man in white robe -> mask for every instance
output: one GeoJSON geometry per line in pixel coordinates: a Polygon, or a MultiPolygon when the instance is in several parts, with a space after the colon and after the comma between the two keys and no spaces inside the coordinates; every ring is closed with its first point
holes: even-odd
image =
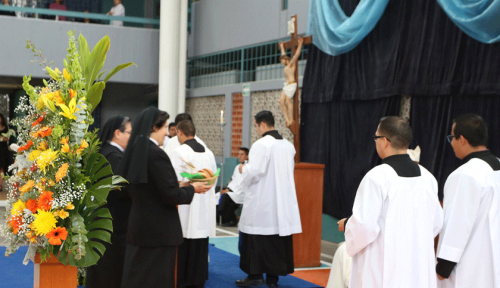
{"type": "Polygon", "coordinates": [[[244,147],[240,147],[238,154],[238,160],[240,163],[235,168],[231,180],[228,185],[228,188],[221,191],[221,200],[218,209],[218,213],[221,217],[221,227],[231,227],[237,225],[237,220],[235,212],[239,205],[243,204],[244,198],[244,191],[233,191],[231,187],[234,185],[236,186],[240,183],[242,178],[239,170],[240,166],[245,165],[248,160],[249,149],[244,147]]]}
{"type": "MultiPolygon", "coordinates": [[[[175,149],[181,145],[177,136],[175,136],[171,138],[170,139],[164,147],[164,150],[170,158],[175,149]]],[[[193,121],[191,116],[187,113],[181,113],[176,116],[175,121],[175,125],[176,127],[180,121],[186,120],[193,121]]],[[[206,148],[207,147],[205,143],[198,137],[195,134],[194,138],[195,140],[206,148]]]]}
{"type": "Polygon", "coordinates": [[[407,149],[412,137],[412,132],[407,120],[396,116],[382,118],[374,137],[377,152],[383,163],[369,171],[363,179],[358,189],[353,207],[353,214],[349,219],[340,221],[339,226],[345,224],[346,248],[348,255],[353,257],[349,288],[365,287],[376,288],[404,287],[427,288],[436,288],[437,277],[433,275],[435,262],[434,239],[442,228],[443,214],[438,198],[437,182],[430,172],[410,159],[407,153],[407,149]]]}
{"type": "MultiPolygon", "coordinates": [[[[215,237],[216,232],[215,209],[216,211],[215,187],[213,187],[204,194],[196,194],[190,204],[186,205],[178,205],[178,210],[183,233],[184,241],[178,248],[177,267],[177,287],[203,287],[208,277],[208,243],[209,237],[215,237]]],[[[171,161],[179,181],[187,181],[179,174],[183,172],[192,173],[205,168],[209,169],[215,173],[217,169],[214,155],[210,150],[199,143],[195,140],[194,136],[196,132],[194,124],[188,120],[183,120],[177,124],[177,137],[183,144],[176,148],[172,155],[171,161]],[[186,165],[185,161],[191,163],[196,169],[196,171],[192,171],[185,169],[186,165]]]]}
{"type": "Polygon", "coordinates": [[[439,279],[438,286],[443,288],[474,287],[500,287],[500,160],[487,149],[488,135],[486,124],[480,116],[473,114],[465,114],[455,119],[448,139],[457,157],[465,163],[449,175],[444,186],[444,222],[443,229],[440,234],[437,254],[438,262],[435,268],[439,279]]]}
{"type": "Polygon", "coordinates": [[[231,186],[233,191],[244,191],[244,202],[239,224],[239,229],[241,233],[241,249],[240,268],[249,275],[246,279],[236,280],[236,286],[240,287],[266,284],[270,287],[278,287],[279,275],[286,275],[294,271],[292,234],[302,233],[299,211],[294,182],[294,160],[295,150],[293,145],[279,134],[274,128],[274,117],[270,111],[261,111],[255,117],[255,127],[258,134],[261,138],[254,143],[250,149],[249,162],[239,169],[242,174],[241,182],[237,185],[231,186]],[[262,276],[266,272],[266,282],[262,276]]]}

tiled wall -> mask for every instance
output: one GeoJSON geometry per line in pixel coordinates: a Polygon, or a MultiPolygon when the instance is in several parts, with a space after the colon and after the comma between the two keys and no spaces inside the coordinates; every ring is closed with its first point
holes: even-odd
{"type": "MultiPolygon", "coordinates": [[[[221,156],[221,126],[219,125],[220,119],[220,111],[225,109],[225,95],[220,96],[201,97],[193,98],[186,98],[186,112],[192,116],[196,129],[196,135],[206,143],[208,148],[213,152],[215,156],[221,156]]],[[[229,115],[225,116],[229,118],[229,115]]]]}

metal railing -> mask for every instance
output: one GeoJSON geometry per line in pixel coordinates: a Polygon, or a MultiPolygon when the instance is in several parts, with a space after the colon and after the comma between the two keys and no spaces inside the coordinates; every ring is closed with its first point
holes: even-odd
{"type": "Polygon", "coordinates": [[[30,14],[35,18],[37,18],[41,15],[57,16],[70,17],[78,19],[106,20],[112,21],[116,21],[116,20],[125,22],[141,24],[158,25],[161,23],[158,19],[151,19],[138,17],[124,16],[115,16],[103,14],[68,11],[48,9],[11,6],[0,5],[0,11],[13,12],[19,12],[23,13],[30,14]]]}
{"type": "MultiPolygon", "coordinates": [[[[186,88],[196,88],[225,85],[248,82],[280,79],[284,79],[283,66],[279,61],[281,54],[278,48],[279,39],[274,41],[265,43],[258,45],[249,46],[222,52],[190,58],[187,64],[187,75],[186,88]]],[[[306,63],[308,52],[307,48],[304,47],[298,62],[299,76],[303,75],[306,63]]],[[[286,55],[292,56],[289,49],[286,55]]],[[[289,39],[282,39],[284,41],[289,39]]]]}

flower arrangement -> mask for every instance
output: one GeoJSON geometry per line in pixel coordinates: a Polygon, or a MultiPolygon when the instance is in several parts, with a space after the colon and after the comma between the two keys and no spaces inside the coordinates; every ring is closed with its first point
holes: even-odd
{"type": "MultiPolygon", "coordinates": [[[[5,178],[8,190],[8,205],[6,211],[7,224],[0,228],[0,233],[8,243],[6,257],[16,251],[19,246],[29,244],[28,252],[25,258],[25,264],[39,252],[43,262],[52,254],[57,257],[61,263],[79,267],[87,267],[96,263],[105,250],[103,242],[109,242],[112,229],[111,216],[108,209],[103,207],[110,189],[118,188],[118,184],[125,182],[123,178],[114,176],[105,158],[97,152],[99,148],[99,142],[95,131],[88,131],[89,125],[93,124],[92,111],[100,102],[106,82],[119,71],[134,64],[131,63],[122,64],[111,70],[104,79],[100,80],[105,72],[101,72],[110,44],[109,36],[102,38],[96,45],[91,52],[84,37],[80,35],[77,42],[74,36],[74,32],[70,31],[68,52],[63,71],[51,68],[42,62],[51,79],[43,81],[45,87],[34,87],[30,85],[31,76],[24,76],[23,87],[27,94],[22,99],[15,111],[24,114],[24,117],[14,119],[11,123],[17,127],[17,147],[16,162],[8,168],[13,175],[5,178]]],[[[39,51],[28,41],[28,47],[38,56],[39,51]]]]}

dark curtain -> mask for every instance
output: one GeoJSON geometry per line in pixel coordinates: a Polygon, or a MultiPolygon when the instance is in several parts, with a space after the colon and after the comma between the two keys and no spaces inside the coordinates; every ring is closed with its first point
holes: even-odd
{"type": "Polygon", "coordinates": [[[364,175],[379,162],[372,136],[374,135],[381,117],[399,114],[400,97],[396,96],[373,100],[335,101],[324,103],[306,103],[302,105],[301,119],[302,123],[301,136],[301,162],[325,163],[323,212],[340,219],[351,215],[352,206],[357,189],[364,175]]]}
{"type": "Polygon", "coordinates": [[[438,182],[441,200],[444,186],[447,176],[462,164],[462,161],[455,157],[452,147],[447,141],[445,137],[451,134],[452,122],[454,118],[466,113],[474,113],[482,116],[488,125],[489,133],[489,140],[488,147],[497,157],[500,156],[500,118],[500,114],[498,110],[500,106],[500,95],[449,96],[431,97],[412,97],[411,110],[411,124],[413,131],[412,149],[418,144],[422,150],[420,164],[430,171],[436,178],[438,182]]]}
{"type": "MultiPolygon", "coordinates": [[[[500,94],[500,64],[500,43],[492,44],[483,44],[467,36],[453,23],[443,11],[436,0],[414,0],[410,1],[390,1],[385,12],[376,27],[355,49],[345,54],[335,57],[327,55],[312,45],[309,49],[308,61],[304,76],[303,93],[303,102],[316,103],[337,100],[373,99],[401,94],[414,95],[451,95],[500,94]]],[[[338,0],[348,16],[354,9],[360,0],[338,0]]]]}

